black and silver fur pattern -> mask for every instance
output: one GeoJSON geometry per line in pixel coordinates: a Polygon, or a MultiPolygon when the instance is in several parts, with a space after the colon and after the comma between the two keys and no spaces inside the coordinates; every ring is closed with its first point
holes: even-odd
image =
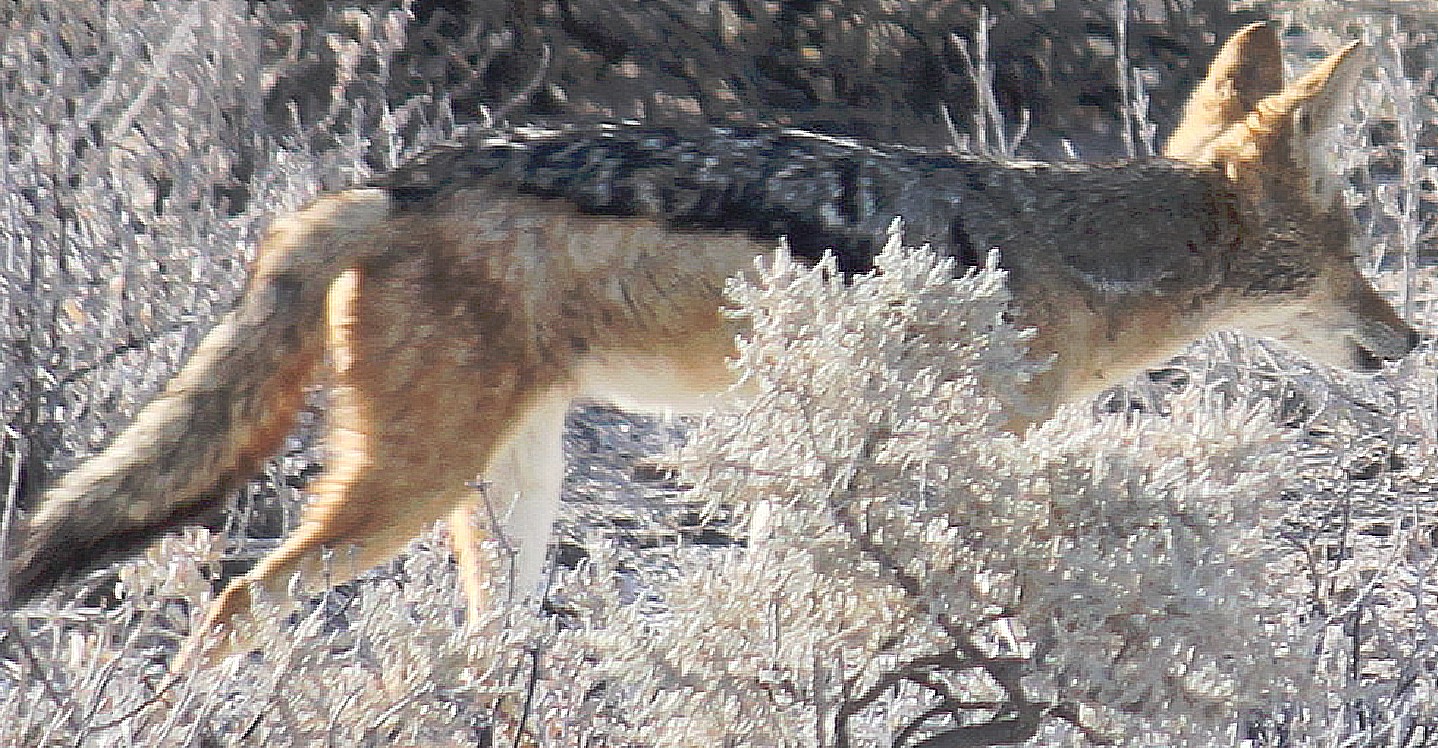
{"type": "Polygon", "coordinates": [[[1215,271],[1203,249],[1237,242],[1234,204],[1224,196],[1222,178],[1193,166],[1161,160],[1115,166],[1023,162],[1015,164],[943,151],[877,145],[780,128],[714,128],[690,132],[636,125],[608,125],[596,127],[475,132],[438,147],[372,183],[390,191],[399,210],[426,208],[450,192],[482,185],[497,192],[566,200],[584,214],[651,217],[678,231],[742,232],[760,240],[786,239],[793,255],[812,262],[831,250],[842,273],[868,271],[893,219],[903,217],[907,244],[927,244],[967,266],[978,265],[991,249],[1039,249],[1051,265],[1113,292],[1171,282],[1191,287],[1194,274],[1215,271]],[[1194,205],[1204,205],[1214,220],[1194,222],[1194,205]],[[1120,234],[1111,229],[1116,219],[1134,228],[1120,234]],[[1103,256],[1103,264],[1083,260],[1103,256]]]}

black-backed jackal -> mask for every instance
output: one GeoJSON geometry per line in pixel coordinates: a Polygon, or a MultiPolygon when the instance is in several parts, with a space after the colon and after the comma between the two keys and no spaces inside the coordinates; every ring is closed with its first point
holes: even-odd
{"type": "Polygon", "coordinates": [[[303,387],[327,359],[331,368],[330,465],[300,526],[278,550],[226,589],[209,613],[209,626],[224,626],[250,606],[253,585],[281,598],[292,579],[337,581],[387,559],[438,519],[449,517],[471,606],[485,605],[467,482],[511,459],[524,475],[513,531],[522,546],[520,584],[533,586],[558,498],[564,413],[575,399],[607,400],[625,406],[697,407],[729,385],[736,322],[722,313],[724,283],[786,237],[792,254],[811,261],[832,249],[842,272],[868,270],[894,216],[903,216],[907,244],[927,243],[969,265],[999,247],[1021,325],[1038,328],[1031,350],[1055,363],[1030,386],[1037,411],[1013,415],[1015,424],[1042,418],[1057,404],[1088,395],[1165,359],[1211,330],[1233,328],[1275,338],[1329,364],[1363,368],[1407,354],[1418,336],[1355,270],[1348,216],[1335,196],[1318,188],[1308,137],[1342,108],[1358,56],[1352,44],[1285,87],[1277,35],[1256,24],[1237,33],[1222,49],[1159,160],[1110,166],[998,162],[944,152],[868,145],[779,129],[715,129],[694,133],[630,126],[478,134],[442,147],[368,186],[323,197],[270,229],[243,296],[159,397],[104,451],[59,481],[30,519],[11,567],[14,602],[21,602],[210,509],[252,474],[290,431],[303,387]]]}

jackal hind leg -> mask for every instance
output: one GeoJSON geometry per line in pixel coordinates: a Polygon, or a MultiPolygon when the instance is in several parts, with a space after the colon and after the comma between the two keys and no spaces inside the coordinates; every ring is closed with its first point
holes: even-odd
{"type": "Polygon", "coordinates": [[[329,471],[318,484],[299,528],[249,573],[231,583],[211,608],[200,635],[220,628],[234,637],[206,655],[210,660],[250,644],[234,620],[249,611],[255,589],[284,606],[292,584],[304,592],[343,582],[393,557],[405,544],[470,500],[467,484],[484,471],[489,460],[542,387],[542,378],[514,354],[484,354],[483,350],[513,351],[521,348],[494,339],[414,297],[414,289],[402,279],[366,281],[355,270],[342,275],[330,292],[330,347],[334,376],[329,413],[329,471]]]}

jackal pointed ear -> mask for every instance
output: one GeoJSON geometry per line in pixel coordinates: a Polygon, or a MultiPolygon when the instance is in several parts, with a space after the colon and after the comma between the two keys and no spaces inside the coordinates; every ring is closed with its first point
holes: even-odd
{"type": "MultiPolygon", "coordinates": [[[[1254,103],[1249,111],[1214,136],[1194,130],[1171,142],[1164,155],[1193,164],[1218,166],[1245,194],[1276,196],[1287,194],[1323,204],[1331,202],[1336,183],[1321,165],[1326,156],[1318,136],[1351,103],[1352,86],[1366,56],[1359,54],[1360,44],[1354,41],[1324,60],[1301,77],[1254,103]]],[[[1272,29],[1247,28],[1225,47],[1225,54],[1238,38],[1251,34],[1261,34],[1276,44],[1272,29]]],[[[1198,117],[1195,127],[1211,129],[1217,116],[1198,117]]],[[[1196,95],[1191,107],[1199,101],[1196,95]]]]}
{"type": "Polygon", "coordinates": [[[1254,23],[1236,32],[1222,47],[1211,64],[1207,75],[1190,96],[1180,123],[1165,145],[1164,156],[1174,159],[1193,162],[1203,161],[1206,147],[1231,126],[1244,120],[1262,99],[1279,92],[1283,86],[1283,70],[1280,41],[1272,26],[1266,23],[1254,23]]]}
{"type": "Polygon", "coordinates": [[[1206,146],[1194,161],[1222,165],[1231,180],[1237,180],[1242,176],[1257,176],[1270,182],[1315,177],[1311,162],[1314,139],[1309,137],[1319,133],[1333,122],[1351,102],[1352,86],[1362,65],[1361,44],[1355,41],[1327,58],[1298,79],[1285,86],[1282,90],[1259,101],[1244,119],[1232,125],[1206,146]]]}
{"type": "Polygon", "coordinates": [[[1290,122],[1297,124],[1301,130],[1296,134],[1303,136],[1316,133],[1334,124],[1352,102],[1353,91],[1365,60],[1360,51],[1363,45],[1358,41],[1352,41],[1317,65],[1297,80],[1289,84],[1278,94],[1267,97],[1258,103],[1249,122],[1250,128],[1263,132],[1280,132],[1290,122]]]}

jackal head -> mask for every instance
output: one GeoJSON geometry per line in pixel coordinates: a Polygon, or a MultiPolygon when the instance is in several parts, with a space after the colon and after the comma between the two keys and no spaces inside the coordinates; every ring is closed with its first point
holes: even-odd
{"type": "Polygon", "coordinates": [[[1332,169],[1324,169],[1323,135],[1351,102],[1352,87],[1364,56],[1354,41],[1293,82],[1284,85],[1279,38],[1271,25],[1259,23],[1240,30],[1222,47],[1208,74],[1187,103],[1181,123],[1165,146],[1164,155],[1170,159],[1219,170],[1231,185],[1242,215],[1243,237],[1228,259],[1230,278],[1237,281],[1230,316],[1219,325],[1277,339],[1324,363],[1358,369],[1377,369],[1380,361],[1401,358],[1417,344],[1419,336],[1355,268],[1351,219],[1341,199],[1332,169]]]}

